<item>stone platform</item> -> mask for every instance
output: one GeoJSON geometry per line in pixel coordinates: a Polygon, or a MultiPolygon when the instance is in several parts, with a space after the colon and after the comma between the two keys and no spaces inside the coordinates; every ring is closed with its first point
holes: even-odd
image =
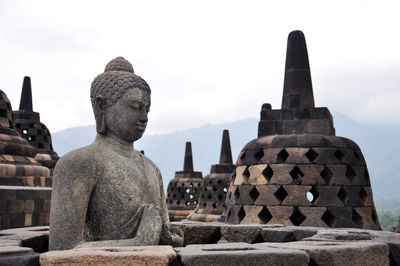
{"type": "Polygon", "coordinates": [[[400,234],[382,231],[348,228],[335,229],[318,227],[307,227],[275,225],[257,225],[253,224],[239,225],[232,225],[218,222],[208,223],[187,221],[173,222],[180,226],[185,234],[185,246],[180,248],[173,248],[169,246],[153,246],[102,248],[86,248],[63,251],[46,252],[48,244],[48,226],[11,229],[0,231],[0,265],[169,265],[314,265],[364,265],[400,265],[400,234]]]}

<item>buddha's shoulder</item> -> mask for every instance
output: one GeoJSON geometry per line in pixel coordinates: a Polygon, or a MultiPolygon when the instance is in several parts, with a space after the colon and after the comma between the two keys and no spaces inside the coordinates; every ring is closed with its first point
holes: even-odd
{"type": "Polygon", "coordinates": [[[152,168],[158,173],[156,174],[161,174],[161,173],[157,165],[150,159],[144,155],[143,154],[139,154],[142,156],[144,162],[152,168]]]}
{"type": "Polygon", "coordinates": [[[79,167],[82,171],[86,168],[90,168],[92,169],[98,165],[101,165],[102,157],[102,148],[95,144],[90,144],[92,145],[85,146],[69,152],[60,158],[56,166],[61,167],[72,167],[76,168],[79,167]]]}

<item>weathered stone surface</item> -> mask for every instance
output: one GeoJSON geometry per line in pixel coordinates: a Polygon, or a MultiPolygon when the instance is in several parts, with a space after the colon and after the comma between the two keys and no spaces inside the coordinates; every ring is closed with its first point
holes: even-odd
{"type": "Polygon", "coordinates": [[[379,242],[371,241],[343,242],[345,241],[330,242],[326,241],[319,242],[309,241],[297,241],[299,242],[275,243],[265,243],[255,244],[255,246],[262,246],[283,249],[295,249],[307,252],[310,258],[310,265],[361,265],[365,266],[374,265],[389,265],[389,249],[387,245],[379,242]]]}
{"type": "Polygon", "coordinates": [[[143,246],[139,247],[120,247],[98,248],[82,248],[63,251],[53,251],[41,254],[40,257],[40,263],[42,266],[51,265],[71,265],[75,264],[84,265],[168,265],[176,258],[176,254],[171,246],[143,246]]]}
{"type": "Polygon", "coordinates": [[[191,142],[186,142],[185,151],[184,163],[184,167],[183,171],[177,171],[174,178],[169,182],[167,190],[167,198],[166,198],[168,209],[168,213],[171,221],[178,221],[187,218],[187,216],[193,212],[198,204],[201,188],[201,184],[203,181],[202,172],[194,171],[193,168],[193,162],[192,153],[191,142]]]}
{"type": "Polygon", "coordinates": [[[11,246],[5,246],[0,248],[0,256],[11,255],[26,253],[33,253],[33,250],[30,248],[25,247],[11,246]]]}
{"type": "Polygon", "coordinates": [[[32,100],[31,82],[30,77],[24,77],[19,109],[18,111],[13,111],[13,115],[16,129],[22,137],[26,139],[30,144],[38,149],[38,153],[34,156],[41,164],[49,168],[52,174],[55,165],[59,158],[53,149],[50,131],[48,129],[40,120],[40,116],[39,113],[33,111],[32,100]]]}
{"type": "Polygon", "coordinates": [[[90,94],[96,122],[97,135],[95,141],[90,145],[68,153],[59,160],[55,168],[51,209],[51,221],[49,250],[62,250],[78,247],[95,247],[168,244],[183,245],[182,231],[169,226],[169,221],[161,174],[157,166],[145,156],[133,148],[133,143],[142,137],[147,124],[150,105],[150,87],[142,78],[134,74],[131,64],[121,56],[110,61],[105,72],[97,76],[92,83],[90,94]]]}
{"type": "Polygon", "coordinates": [[[251,225],[222,225],[220,231],[221,229],[221,234],[224,239],[225,239],[229,242],[240,242],[253,243],[260,237],[260,233],[262,228],[261,226],[251,225]]]}
{"type": "Polygon", "coordinates": [[[358,241],[369,240],[386,244],[389,248],[390,265],[400,265],[400,234],[383,231],[374,230],[354,229],[322,229],[318,230],[317,234],[305,240],[310,241],[354,241],[356,244],[358,241]]]}
{"type": "Polygon", "coordinates": [[[27,253],[29,254],[22,253],[24,254],[20,254],[10,255],[0,256],[0,265],[9,265],[28,266],[38,266],[40,265],[39,260],[39,254],[37,253],[27,253]]]}
{"type": "Polygon", "coordinates": [[[180,227],[184,234],[184,246],[192,244],[208,244],[217,243],[221,237],[220,228],[223,223],[211,222],[196,222],[181,221],[177,222],[173,222],[171,223],[180,227]]]}
{"type": "Polygon", "coordinates": [[[182,248],[176,248],[179,260],[183,265],[231,265],[308,265],[309,260],[307,255],[305,252],[297,250],[267,248],[260,246],[256,246],[245,243],[224,243],[226,244],[202,245],[192,245],[182,248]]]}
{"type": "Polygon", "coordinates": [[[305,238],[310,237],[316,234],[318,230],[318,228],[314,227],[309,227],[289,226],[285,226],[287,227],[269,228],[262,228],[260,234],[263,238],[265,242],[284,242],[299,241],[305,238]]]}
{"type": "Polygon", "coordinates": [[[42,166],[34,157],[37,151],[28,141],[20,136],[16,130],[11,104],[4,92],[0,90],[0,189],[0,229],[14,228],[28,226],[44,225],[49,224],[49,206],[46,201],[50,201],[51,191],[51,185],[50,170],[46,167],[42,166]],[[46,193],[43,193],[43,187],[46,187],[46,193]]]}
{"type": "Polygon", "coordinates": [[[282,100],[282,109],[273,111],[270,104],[264,104],[261,110],[258,131],[258,138],[247,143],[240,153],[237,162],[236,174],[231,183],[235,186],[230,188],[226,204],[226,221],[230,223],[282,223],[286,225],[345,227],[376,229],[380,228],[375,212],[369,178],[364,158],[357,144],[350,140],[342,137],[336,137],[332,116],[327,108],[315,108],[306,46],[303,33],[296,31],[291,33],[288,38],[288,51],[286,61],[284,90],[282,100]],[[265,217],[260,220],[260,213],[265,217]]]}

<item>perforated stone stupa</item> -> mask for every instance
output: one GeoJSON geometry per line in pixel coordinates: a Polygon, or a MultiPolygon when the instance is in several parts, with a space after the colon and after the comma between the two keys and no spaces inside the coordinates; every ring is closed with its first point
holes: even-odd
{"type": "Polygon", "coordinates": [[[202,181],[202,172],[193,170],[193,162],[192,153],[191,142],[186,142],[184,162],[184,167],[183,171],[177,171],[174,178],[169,183],[167,190],[167,198],[166,198],[168,209],[169,216],[171,221],[178,221],[184,219],[195,209],[198,202],[200,191],[200,184],[202,181]]]}
{"type": "Polygon", "coordinates": [[[368,170],[361,151],[357,144],[346,138],[336,137],[331,114],[327,108],[315,108],[307,50],[304,35],[299,30],[289,34],[288,40],[282,108],[278,110],[271,110],[271,105],[265,103],[262,107],[258,131],[258,138],[248,143],[239,154],[234,178],[230,184],[226,213],[227,223],[244,224],[249,223],[294,225],[299,226],[348,227],[371,229],[380,229],[374,205],[368,170]]]}
{"type": "Polygon", "coordinates": [[[224,130],[223,133],[221,148],[219,164],[215,164],[211,166],[210,174],[204,177],[200,187],[200,192],[199,203],[193,213],[188,216],[188,220],[212,222],[220,220],[224,210],[227,191],[229,180],[232,175],[235,166],[232,161],[232,155],[229,134],[229,130],[224,130]]]}
{"type": "Polygon", "coordinates": [[[19,109],[18,111],[13,111],[14,120],[16,129],[22,137],[26,139],[29,143],[38,149],[38,151],[35,157],[41,164],[49,168],[52,172],[59,158],[56,152],[54,152],[52,144],[51,135],[46,125],[40,122],[40,114],[33,111],[31,82],[30,77],[25,77],[23,83],[19,109]]]}
{"type": "Polygon", "coordinates": [[[23,138],[18,133],[14,127],[14,122],[12,118],[12,110],[10,102],[4,92],[0,90],[0,229],[12,228],[28,226],[49,225],[49,218],[51,191],[51,181],[49,169],[41,165],[34,157],[36,153],[36,148],[31,145],[23,138]]]}

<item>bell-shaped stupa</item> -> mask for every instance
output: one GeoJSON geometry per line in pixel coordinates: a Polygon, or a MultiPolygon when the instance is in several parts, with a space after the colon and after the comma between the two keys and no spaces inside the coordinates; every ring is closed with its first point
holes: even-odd
{"type": "Polygon", "coordinates": [[[49,168],[52,174],[55,165],[59,158],[56,152],[54,152],[52,144],[51,135],[46,125],[40,122],[40,114],[33,111],[31,82],[30,77],[25,77],[23,83],[19,109],[18,111],[13,111],[15,127],[21,136],[27,140],[30,144],[38,149],[37,153],[35,157],[41,164],[49,168]]]}
{"type": "Polygon", "coordinates": [[[184,219],[195,209],[198,202],[200,191],[200,184],[202,181],[202,172],[193,170],[193,162],[192,153],[191,142],[186,142],[184,162],[184,167],[183,171],[179,171],[175,172],[175,177],[169,183],[167,190],[167,198],[166,198],[168,209],[169,216],[171,221],[178,221],[184,219]]]}
{"type": "Polygon", "coordinates": [[[258,131],[258,138],[248,143],[239,154],[235,175],[230,184],[225,215],[228,223],[243,224],[248,223],[330,227],[349,227],[371,229],[380,229],[374,205],[368,170],[362,153],[357,144],[346,138],[335,136],[332,117],[327,108],[315,108],[307,50],[304,35],[300,30],[289,33],[287,49],[282,109],[271,110],[271,104],[263,104],[258,131]]]}
{"type": "Polygon", "coordinates": [[[200,187],[199,203],[196,208],[195,211],[188,216],[188,220],[212,222],[220,220],[225,208],[226,195],[228,190],[228,183],[235,167],[232,161],[232,155],[229,134],[229,130],[224,130],[222,140],[219,164],[215,164],[211,166],[210,174],[204,177],[200,187]]]}
{"type": "Polygon", "coordinates": [[[29,144],[28,141],[21,137],[14,127],[14,122],[12,118],[12,108],[9,100],[4,92],[0,90],[0,200],[0,229],[12,228],[28,226],[49,225],[49,220],[51,189],[51,183],[50,172],[48,168],[41,165],[34,157],[37,151],[35,147],[29,144]]]}

